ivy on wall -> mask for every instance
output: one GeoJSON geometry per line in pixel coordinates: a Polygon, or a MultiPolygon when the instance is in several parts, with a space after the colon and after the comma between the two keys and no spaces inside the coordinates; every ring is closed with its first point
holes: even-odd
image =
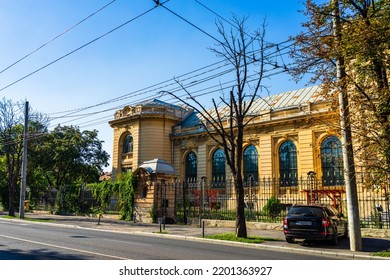
{"type": "Polygon", "coordinates": [[[119,210],[120,214],[120,219],[125,220],[133,220],[134,198],[134,192],[136,185],[136,180],[132,173],[127,173],[119,176],[117,178],[114,182],[110,181],[105,181],[98,183],[88,185],[92,192],[93,197],[96,202],[97,208],[99,212],[103,212],[103,209],[109,208],[110,202],[113,197],[118,197],[118,202],[117,206],[119,210]]]}

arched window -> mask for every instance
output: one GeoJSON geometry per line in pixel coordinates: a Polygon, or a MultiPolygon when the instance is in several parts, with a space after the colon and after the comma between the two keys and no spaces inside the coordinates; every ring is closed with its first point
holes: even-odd
{"type": "Polygon", "coordinates": [[[280,182],[280,186],[297,186],[298,182],[297,173],[298,173],[297,166],[297,153],[295,144],[291,141],[286,141],[279,147],[279,170],[280,182]]]}
{"type": "Polygon", "coordinates": [[[343,161],[341,143],[339,139],[334,136],[330,136],[323,141],[321,145],[321,152],[322,174],[322,182],[324,186],[329,186],[342,185],[344,184],[343,169],[343,161]]]}
{"type": "Polygon", "coordinates": [[[128,153],[133,152],[133,138],[131,134],[128,134],[125,138],[123,142],[123,148],[122,153],[128,153]]]}
{"type": "Polygon", "coordinates": [[[244,181],[249,183],[249,179],[251,175],[255,183],[258,181],[258,155],[256,147],[252,145],[249,145],[244,151],[244,181]]]}
{"type": "Polygon", "coordinates": [[[225,155],[222,149],[219,149],[215,151],[212,158],[212,181],[215,182],[225,182],[226,177],[225,166],[225,155]]]}
{"type": "Polygon", "coordinates": [[[195,153],[194,152],[190,152],[187,156],[185,161],[186,179],[187,182],[195,182],[197,179],[197,157],[195,153]]]}

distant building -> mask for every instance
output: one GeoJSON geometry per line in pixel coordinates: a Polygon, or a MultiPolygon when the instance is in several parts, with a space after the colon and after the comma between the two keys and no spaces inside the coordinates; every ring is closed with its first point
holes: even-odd
{"type": "Polygon", "coordinates": [[[112,172],[105,172],[99,177],[99,181],[106,181],[111,180],[112,172]]]}

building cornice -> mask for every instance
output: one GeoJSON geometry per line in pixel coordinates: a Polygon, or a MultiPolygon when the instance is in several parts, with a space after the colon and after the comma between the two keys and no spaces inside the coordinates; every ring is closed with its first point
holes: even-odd
{"type": "MultiPolygon", "coordinates": [[[[254,118],[244,129],[247,130],[254,128],[262,129],[263,128],[268,128],[273,126],[284,125],[300,122],[306,123],[312,121],[320,119],[331,118],[338,116],[337,112],[332,110],[329,108],[324,108],[323,110],[307,111],[303,111],[296,114],[284,116],[276,116],[279,114],[287,113],[292,110],[296,110],[299,108],[288,108],[284,110],[278,110],[275,115],[275,111],[269,111],[270,117],[265,119],[264,114],[259,114],[259,116],[254,118]]],[[[201,126],[196,127],[192,128],[194,129],[188,128],[182,132],[174,133],[171,135],[171,139],[191,138],[197,136],[203,135],[209,133],[201,126]]],[[[214,133],[211,127],[209,132],[214,133]]],[[[226,129],[229,128],[228,124],[227,122],[226,129]]]]}
{"type": "Polygon", "coordinates": [[[128,124],[131,122],[137,121],[145,119],[153,119],[170,120],[177,123],[181,121],[181,118],[178,116],[174,116],[169,114],[165,114],[160,112],[143,112],[139,114],[137,114],[129,115],[117,118],[108,122],[111,127],[115,127],[121,125],[128,124]]]}

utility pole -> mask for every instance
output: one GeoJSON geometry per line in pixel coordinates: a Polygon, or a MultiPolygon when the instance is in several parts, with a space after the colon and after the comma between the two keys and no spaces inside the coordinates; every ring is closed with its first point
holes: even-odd
{"type": "Polygon", "coordinates": [[[24,123],[23,144],[23,155],[22,162],[21,183],[20,196],[19,213],[19,217],[24,220],[25,212],[24,205],[25,201],[26,187],[26,182],[27,160],[27,141],[28,129],[29,107],[29,103],[27,100],[25,103],[25,119],[24,123]]]}
{"type": "MultiPolygon", "coordinates": [[[[352,141],[352,137],[349,114],[348,90],[345,80],[347,77],[345,70],[345,63],[343,55],[342,56],[339,50],[336,59],[336,65],[338,88],[338,94],[339,104],[342,150],[343,157],[344,175],[347,202],[348,224],[350,243],[350,251],[362,251],[362,242],[360,224],[357,190],[354,161],[354,155],[352,141]]],[[[341,28],[340,19],[339,0],[332,0],[334,8],[333,23],[334,36],[336,41],[336,47],[339,47],[341,40],[341,28]]]]}

